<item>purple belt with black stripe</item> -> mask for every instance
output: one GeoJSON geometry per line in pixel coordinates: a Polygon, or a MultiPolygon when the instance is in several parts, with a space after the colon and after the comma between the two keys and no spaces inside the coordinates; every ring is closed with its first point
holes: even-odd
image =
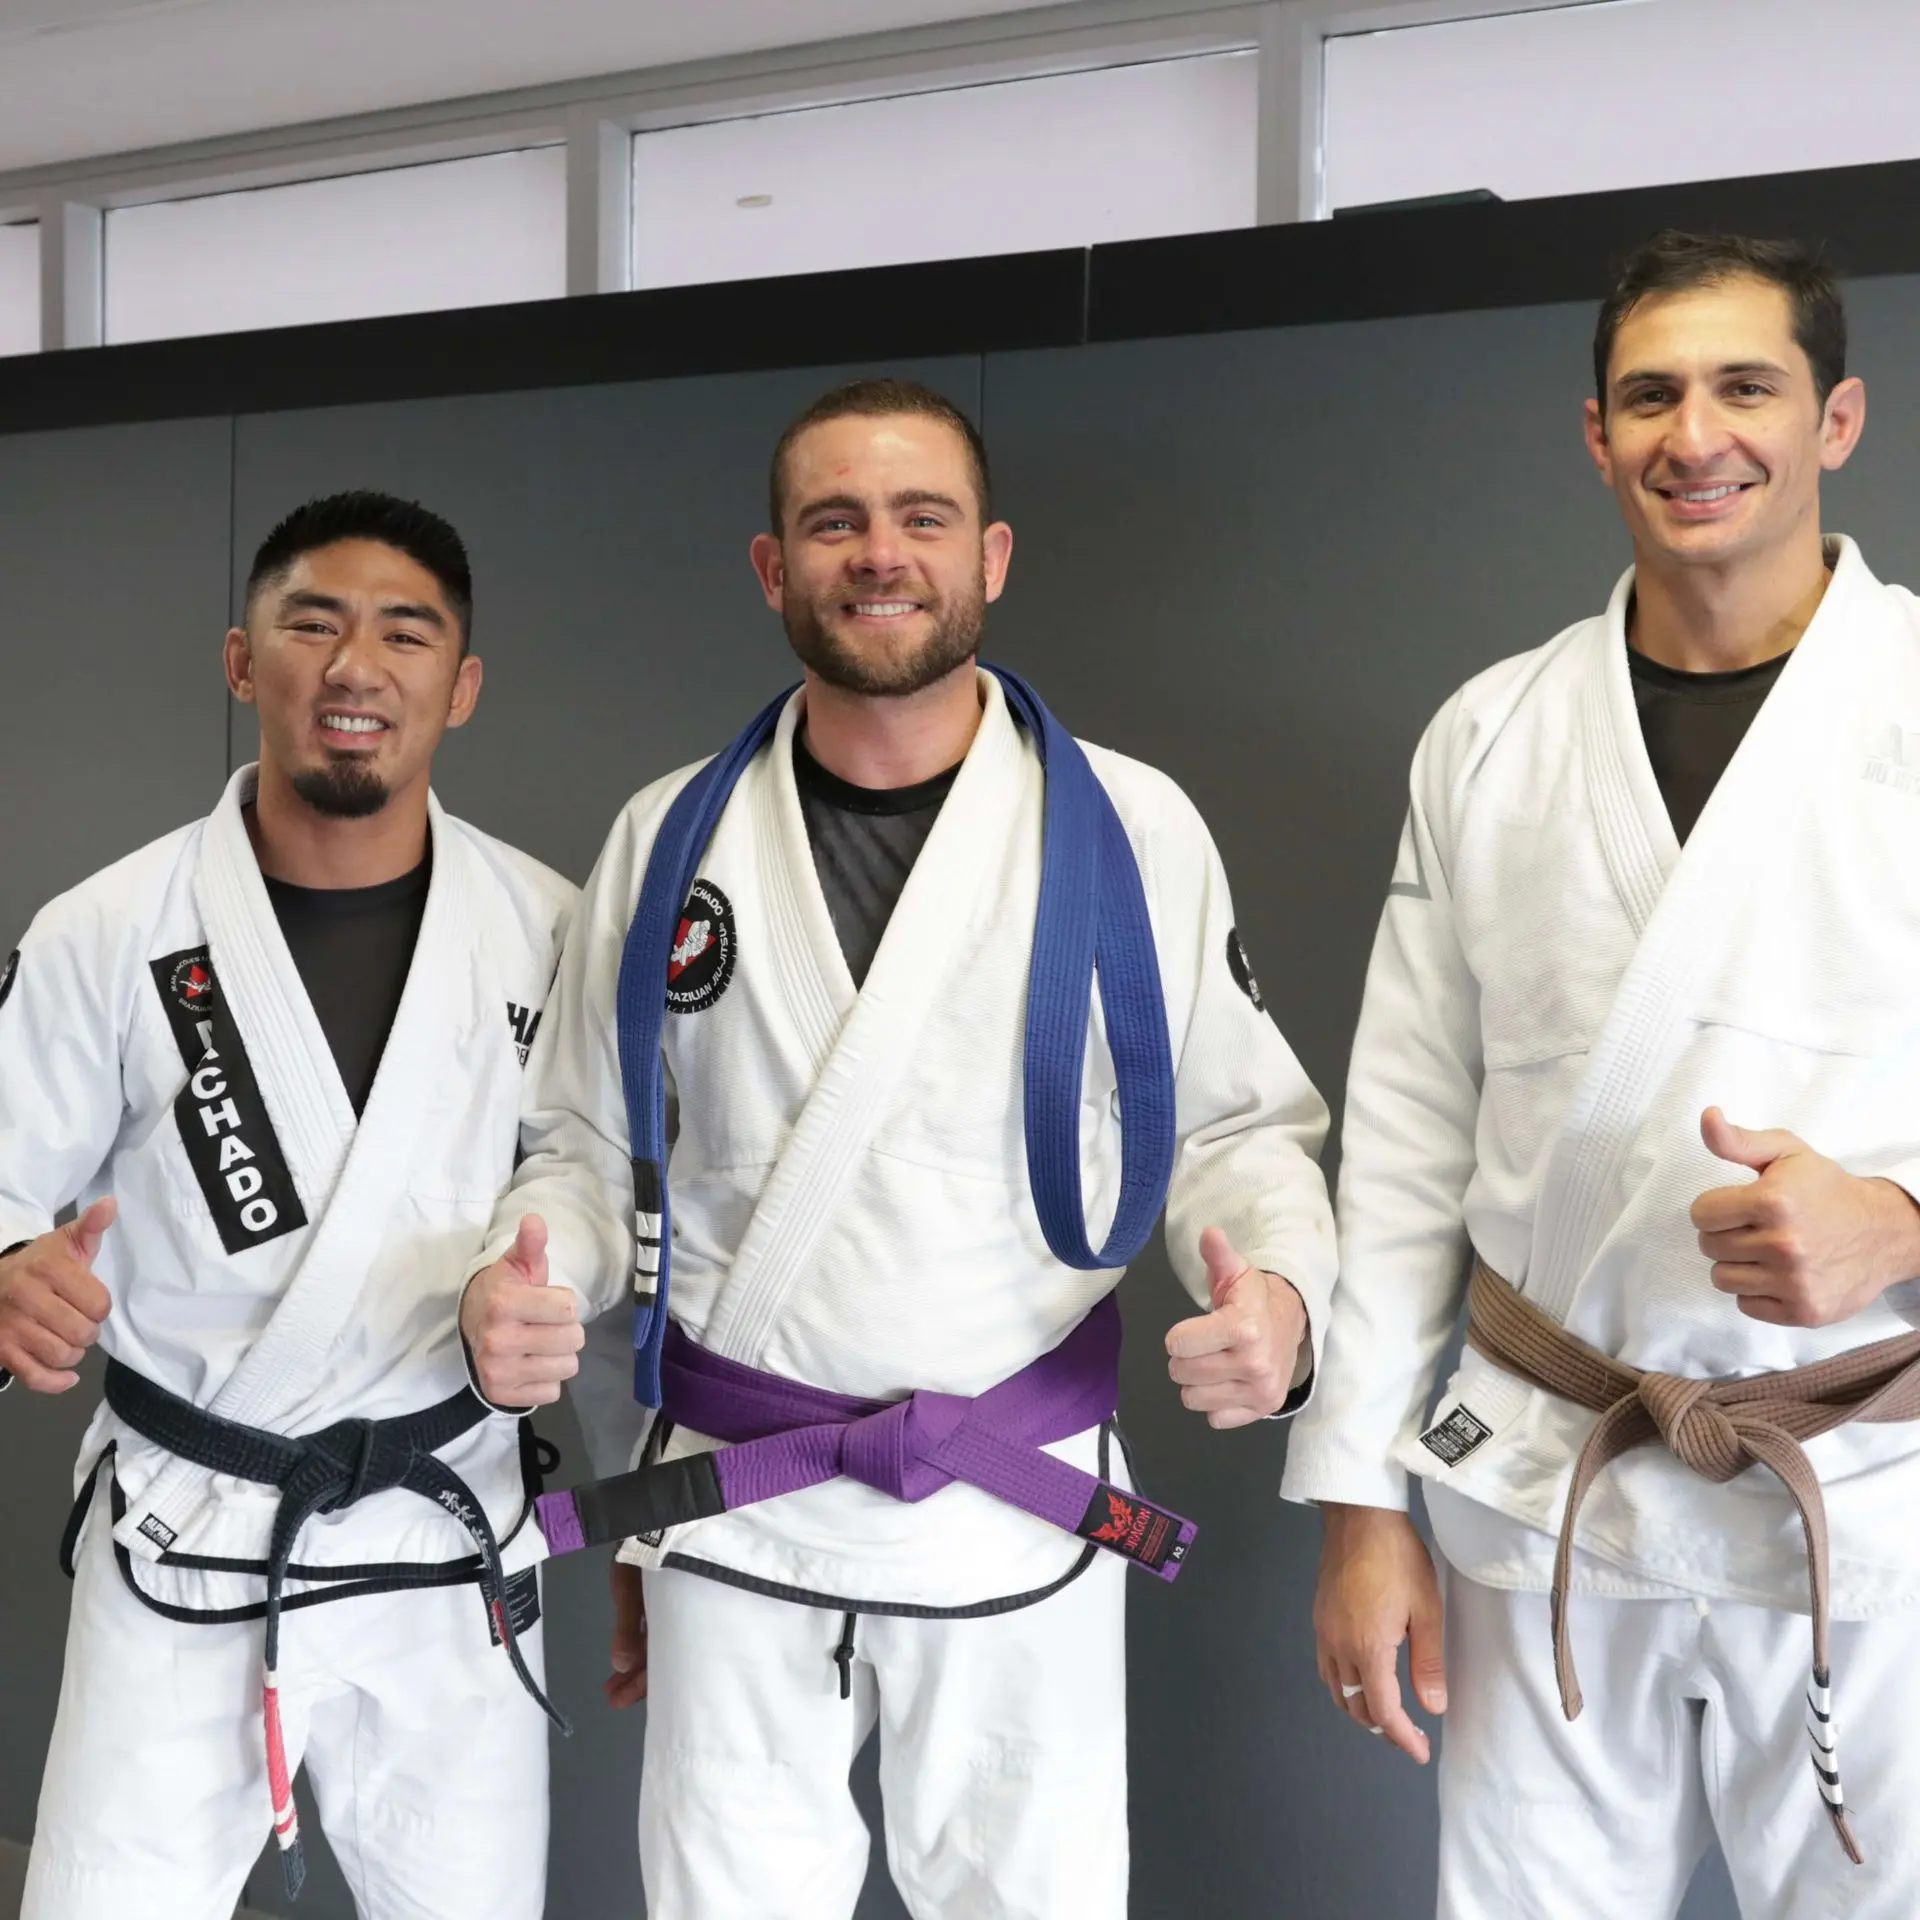
{"type": "Polygon", "coordinates": [[[1109,1293],[1057,1347],[978,1397],[919,1391],[897,1401],[874,1401],[814,1388],[713,1354],[670,1324],[662,1356],[662,1415],[724,1445],[716,1451],[653,1464],[593,1484],[540,1497],[536,1521],[556,1555],[716,1515],[844,1477],[913,1503],[955,1482],[971,1485],[1172,1582],[1197,1531],[1191,1522],[1040,1450],[1112,1418],[1116,1405],[1122,1324],[1116,1299],[1109,1293]]]}

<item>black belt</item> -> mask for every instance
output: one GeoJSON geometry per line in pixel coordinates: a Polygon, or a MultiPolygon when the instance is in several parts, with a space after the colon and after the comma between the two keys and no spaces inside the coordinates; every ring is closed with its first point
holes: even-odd
{"type": "MultiPolygon", "coordinates": [[[[269,1780],[288,1896],[297,1895],[305,1872],[280,1725],[277,1680],[280,1616],[296,1538],[310,1517],[345,1509],[372,1494],[393,1489],[411,1492],[444,1509],[466,1529],[479,1553],[471,1571],[500,1642],[526,1692],[564,1733],[572,1730],[532,1677],[517,1644],[497,1538],[478,1498],[435,1453],[488,1417],[489,1408],[468,1388],[421,1412],[382,1420],[348,1419],[309,1435],[290,1437],[243,1425],[208,1412],[109,1358],[104,1391],[108,1406],[129,1427],[164,1450],[210,1471],[280,1489],[266,1562],[240,1564],[265,1573],[265,1697],[269,1780]]],[[[68,1567],[93,1484],[91,1475],[69,1526],[62,1557],[68,1567]]],[[[404,1576],[406,1568],[355,1568],[356,1591],[378,1590],[383,1572],[404,1576]]],[[[523,1460],[531,1431],[522,1423],[523,1460]]]]}

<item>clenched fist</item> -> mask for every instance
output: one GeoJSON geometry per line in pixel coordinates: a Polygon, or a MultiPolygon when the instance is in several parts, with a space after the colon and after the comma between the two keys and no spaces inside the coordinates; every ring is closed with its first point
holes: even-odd
{"type": "Polygon", "coordinates": [[[38,1238],[0,1262],[0,1365],[34,1392],[66,1392],[79,1382],[75,1369],[95,1342],[112,1305],[106,1288],[91,1270],[105,1235],[116,1217],[116,1202],[110,1197],[97,1200],[76,1220],[38,1238]]]}
{"type": "Polygon", "coordinates": [[[1263,1419],[1282,1408],[1294,1383],[1301,1346],[1307,1331],[1307,1315],[1299,1293],[1285,1279],[1254,1268],[1236,1252],[1224,1231],[1211,1227],[1201,1235],[1200,1250],[1208,1270],[1213,1312],[1177,1324],[1167,1335],[1170,1377],[1181,1387],[1183,1405],[1206,1414],[1210,1425],[1218,1429],[1238,1427],[1263,1419]]]}
{"type": "Polygon", "coordinates": [[[473,1276],[463,1295],[459,1320],[484,1397],[496,1407],[515,1408],[551,1404],[559,1400],[562,1383],[577,1374],[585,1335],[572,1289],[548,1284],[545,1224],[537,1214],[522,1218],[514,1244],[502,1258],[473,1276]]]}

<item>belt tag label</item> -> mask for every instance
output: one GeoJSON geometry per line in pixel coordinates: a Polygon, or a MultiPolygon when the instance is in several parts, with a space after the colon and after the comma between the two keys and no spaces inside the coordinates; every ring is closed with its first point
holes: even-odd
{"type": "MultiPolygon", "coordinates": [[[[504,1606],[515,1637],[523,1636],[542,1618],[537,1566],[529,1566],[507,1578],[503,1590],[504,1606]]],[[[494,1646],[502,1644],[493,1611],[490,1607],[487,1611],[489,1633],[494,1646]]]]}
{"type": "Polygon", "coordinates": [[[1081,1537],[1156,1571],[1184,1560],[1186,1548],[1181,1539],[1181,1523],[1177,1517],[1132,1493],[1099,1483],[1075,1532],[1081,1537]]]}

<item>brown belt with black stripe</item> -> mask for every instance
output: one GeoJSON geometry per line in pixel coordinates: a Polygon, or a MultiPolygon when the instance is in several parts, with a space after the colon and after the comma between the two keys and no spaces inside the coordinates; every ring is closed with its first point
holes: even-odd
{"type": "Polygon", "coordinates": [[[1810,1574],[1813,1655],[1808,1728],[1821,1793],[1841,1843],[1857,1865],[1863,1857],[1848,1821],[1839,1773],[1829,1670],[1829,1536],[1820,1483],[1803,1443],[1851,1422],[1890,1423],[1920,1419],[1920,1332],[1872,1343],[1802,1368],[1717,1381],[1639,1370],[1602,1353],[1568,1331],[1477,1258],[1470,1283],[1468,1343],[1498,1367],[1600,1416],[1575,1465],[1559,1533],[1551,1597],[1555,1669],[1563,1710],[1571,1721],[1583,1706],[1572,1655],[1568,1601],[1576,1522],[1586,1494],[1602,1469],[1636,1447],[1658,1440],[1694,1472],[1715,1483],[1727,1483],[1753,1463],[1777,1474],[1795,1503],[1805,1534],[1810,1574]]]}

